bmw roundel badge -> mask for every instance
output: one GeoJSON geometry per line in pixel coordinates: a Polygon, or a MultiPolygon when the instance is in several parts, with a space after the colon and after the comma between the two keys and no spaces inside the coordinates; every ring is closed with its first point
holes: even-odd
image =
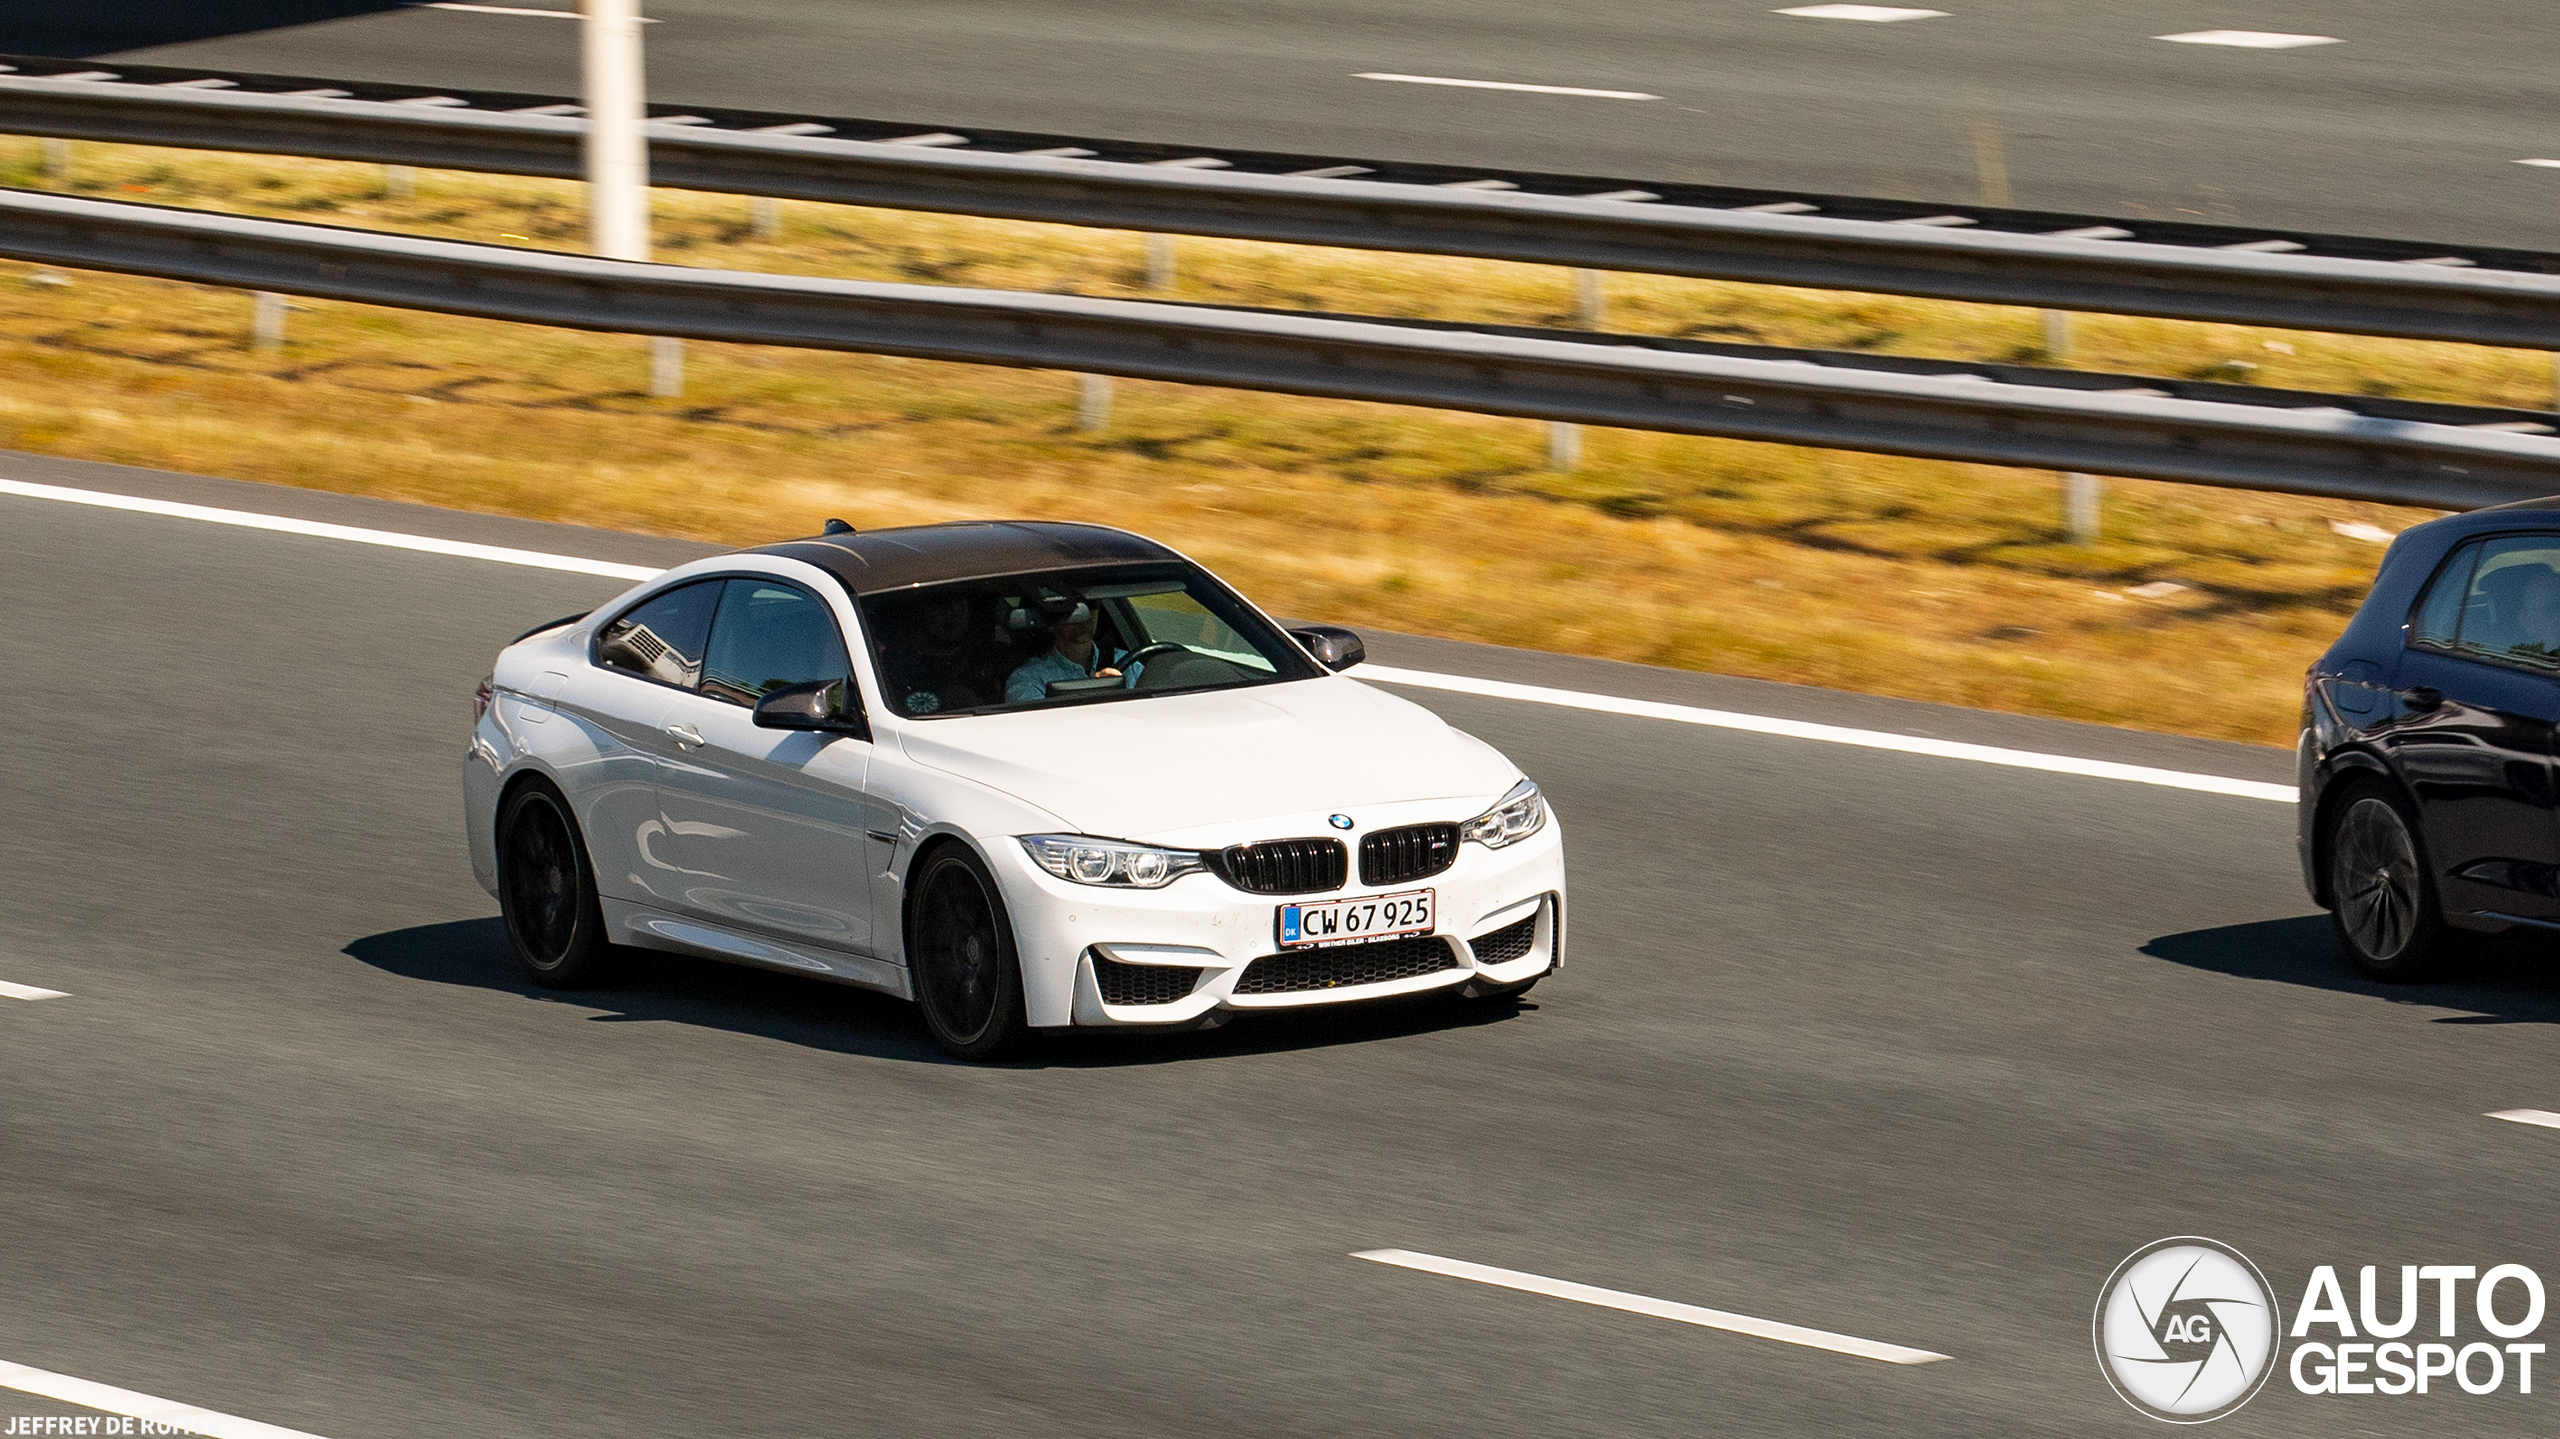
{"type": "Polygon", "coordinates": [[[1346,814],[1336,813],[1329,816],[1329,822],[1335,829],[1347,831],[1354,828],[1354,820],[1346,814]]]}

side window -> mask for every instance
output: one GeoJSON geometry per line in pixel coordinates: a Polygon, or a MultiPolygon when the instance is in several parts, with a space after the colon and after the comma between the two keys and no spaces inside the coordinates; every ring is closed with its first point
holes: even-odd
{"type": "Polygon", "coordinates": [[[835,617],[826,605],[807,592],[776,580],[730,579],[712,627],[700,685],[702,694],[747,706],[773,690],[810,681],[850,679],[850,668],[835,617]]]}
{"type": "Polygon", "coordinates": [[[595,656],[603,665],[672,685],[691,688],[700,676],[706,638],[723,585],[719,580],[686,585],[654,597],[607,625],[599,634],[595,656]]]}
{"type": "Polygon", "coordinates": [[[2441,568],[2421,602],[2412,623],[2411,643],[2450,649],[2456,643],[2463,606],[2481,547],[2476,541],[2461,548],[2441,568]]]}
{"type": "Polygon", "coordinates": [[[2453,648],[2457,653],[2550,671],[2560,670],[2560,535],[2520,535],[2489,540],[2479,544],[2479,556],[2467,589],[2453,648]]]}

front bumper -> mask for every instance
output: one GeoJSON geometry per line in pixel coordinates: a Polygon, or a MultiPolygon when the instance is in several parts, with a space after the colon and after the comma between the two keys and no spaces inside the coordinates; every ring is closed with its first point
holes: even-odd
{"type": "Polygon", "coordinates": [[[1303,1008],[1446,989],[1494,989],[1535,979],[1559,965],[1565,946],[1565,882],[1560,825],[1552,819],[1539,834],[1499,851],[1465,843],[1450,869],[1409,883],[1373,888],[1353,882],[1340,891],[1321,895],[1263,896],[1236,890],[1211,873],[1191,875],[1157,892],[1075,885],[1049,876],[1009,841],[993,857],[1022,960],[1027,1017],[1034,1026],[1182,1026],[1214,1021],[1216,1012],[1303,1008]],[[1445,954],[1410,945],[1385,964],[1353,947],[1286,951],[1287,962],[1255,968],[1258,961],[1280,957],[1274,918],[1281,905],[1419,889],[1434,890],[1435,939],[1445,954]],[[1117,1002],[1135,991],[1151,1002],[1117,1002]],[[1516,927],[1529,925],[1525,951],[1516,927]]]}

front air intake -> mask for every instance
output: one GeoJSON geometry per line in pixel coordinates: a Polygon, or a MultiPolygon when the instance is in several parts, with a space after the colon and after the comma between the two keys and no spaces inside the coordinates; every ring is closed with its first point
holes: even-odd
{"type": "Polygon", "coordinates": [[[1094,974],[1102,1000],[1110,1006],[1171,1004],[1188,996],[1196,984],[1201,968],[1121,963],[1098,953],[1093,956],[1094,974]]]}
{"type": "Polygon", "coordinates": [[[1533,914],[1524,919],[1473,939],[1469,944],[1476,959],[1480,964],[1495,965],[1513,962],[1528,955],[1535,946],[1538,915],[1533,914]]]}
{"type": "Polygon", "coordinates": [[[1275,895],[1325,892],[1341,888],[1348,874],[1348,853],[1341,841],[1321,837],[1267,841],[1230,847],[1214,854],[1216,869],[1229,884],[1246,892],[1275,895]]]}
{"type": "Polygon", "coordinates": [[[1434,973],[1458,966],[1449,942],[1439,936],[1408,936],[1353,945],[1282,953],[1254,959],[1232,991],[1240,995],[1290,993],[1370,985],[1434,973]]]}

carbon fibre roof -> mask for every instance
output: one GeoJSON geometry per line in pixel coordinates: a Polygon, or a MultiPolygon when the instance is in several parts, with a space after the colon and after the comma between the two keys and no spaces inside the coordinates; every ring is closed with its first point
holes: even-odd
{"type": "Polygon", "coordinates": [[[1156,542],[1110,527],[1066,522],[1012,521],[969,521],[810,537],[761,547],[747,553],[788,557],[826,570],[858,596],[956,580],[1137,562],[1181,561],[1182,555],[1156,542]]]}

